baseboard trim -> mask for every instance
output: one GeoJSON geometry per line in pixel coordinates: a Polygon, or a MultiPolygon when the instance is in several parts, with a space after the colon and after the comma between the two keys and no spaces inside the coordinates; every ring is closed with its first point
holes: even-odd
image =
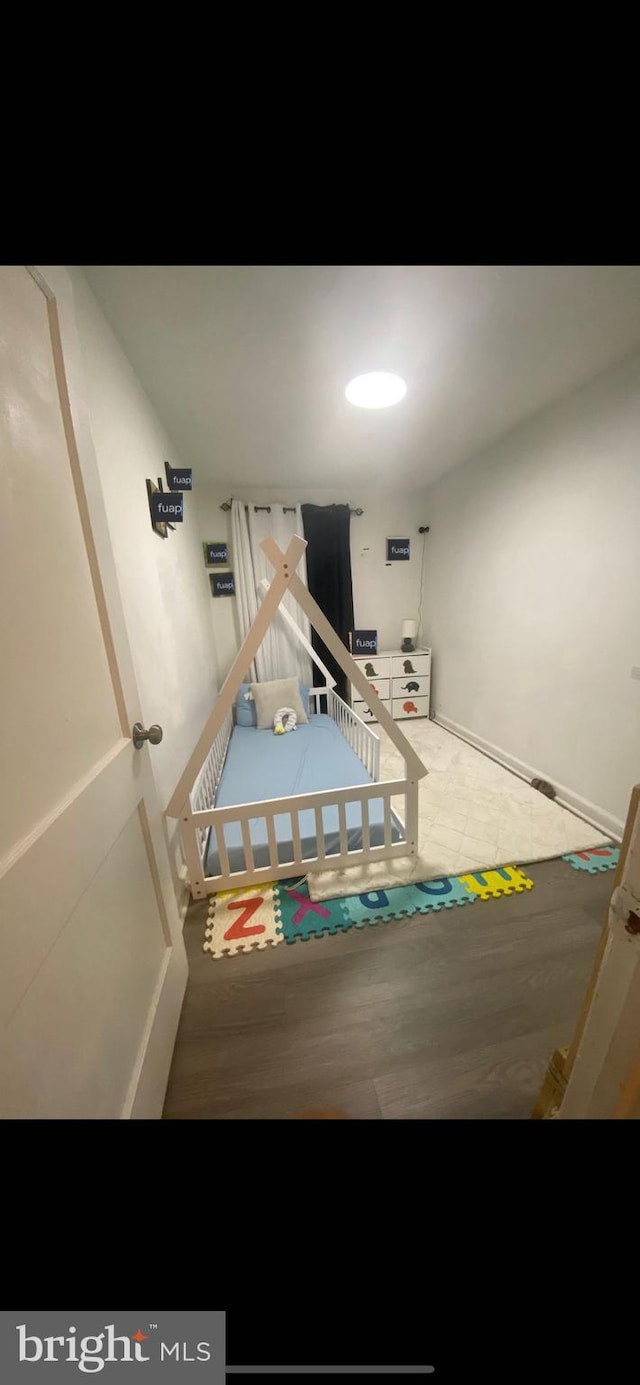
{"type": "Polygon", "coordinates": [[[513,755],[476,734],[468,728],[439,713],[433,719],[435,723],[471,745],[527,782],[536,777],[544,778],[553,783],[556,790],[556,802],[604,834],[621,842],[624,832],[624,822],[614,817],[598,805],[592,803],[563,785],[556,784],[552,776],[536,768],[526,764],[513,755]]]}

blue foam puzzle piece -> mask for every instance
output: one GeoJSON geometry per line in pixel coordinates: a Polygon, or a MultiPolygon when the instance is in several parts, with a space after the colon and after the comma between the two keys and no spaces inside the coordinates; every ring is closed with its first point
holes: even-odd
{"type": "Polygon", "coordinates": [[[424,914],[442,909],[475,902],[475,896],[458,877],[449,877],[438,880],[374,891],[349,898],[343,901],[350,921],[355,927],[363,927],[371,923],[384,922],[418,913],[424,914]]]}

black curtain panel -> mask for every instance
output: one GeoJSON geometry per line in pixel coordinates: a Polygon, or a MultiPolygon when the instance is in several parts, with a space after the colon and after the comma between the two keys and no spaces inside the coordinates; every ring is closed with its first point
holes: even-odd
{"type": "MultiPolygon", "coordinates": [[[[349,633],[353,630],[354,620],[350,546],[350,510],[348,505],[319,506],[304,503],[301,507],[305,537],[308,545],[306,552],[308,589],[346,647],[349,648],[349,633]]],[[[314,649],[336,680],[336,692],[347,701],[347,677],[314,629],[311,641],[314,649]]],[[[317,686],[321,682],[320,671],[314,667],[314,682],[317,686]]]]}

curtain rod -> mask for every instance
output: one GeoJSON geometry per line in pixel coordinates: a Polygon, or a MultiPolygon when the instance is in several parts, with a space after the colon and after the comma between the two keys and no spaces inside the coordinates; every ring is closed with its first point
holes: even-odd
{"type": "MultiPolygon", "coordinates": [[[[271,512],[271,505],[254,505],[254,512],[262,511],[271,512]]],[[[364,512],[362,508],[355,508],[349,507],[350,513],[358,516],[362,516],[364,512]]],[[[228,501],[221,504],[219,508],[226,512],[230,511],[232,502],[228,501]]],[[[296,506],[283,506],[283,512],[295,512],[296,506]]]]}

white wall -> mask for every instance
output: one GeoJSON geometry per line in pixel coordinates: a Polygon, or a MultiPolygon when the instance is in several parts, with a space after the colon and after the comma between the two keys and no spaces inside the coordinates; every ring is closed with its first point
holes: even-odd
{"type": "MultiPolygon", "coordinates": [[[[204,566],[197,509],[198,475],[194,475],[194,492],[185,496],[184,521],[163,541],[151,528],[145,480],[165,477],[164,460],[176,466],[189,461],[179,457],[80,270],[71,269],[78,329],[84,360],[92,431],[145,726],[158,722],[165,733],[161,744],[152,748],[152,763],[162,806],[169,800],[215,701],[218,680],[210,617],[210,596],[204,566]]],[[[167,824],[175,868],[178,825],[167,824]]]]}
{"type": "Polygon", "coordinates": [[[630,680],[631,666],[640,666],[640,355],[636,355],[512,433],[499,444],[429,487],[421,504],[429,524],[425,570],[425,638],[433,646],[435,711],[523,762],[528,769],[567,789],[621,824],[626,816],[631,786],[640,779],[640,682],[630,680]]]}
{"type": "MultiPolygon", "coordinates": [[[[352,488],[340,492],[335,489],[309,488],[303,485],[295,488],[234,488],[234,498],[267,504],[271,500],[286,504],[301,503],[328,504],[348,503],[365,511],[361,517],[351,516],[351,548],[355,627],[378,629],[379,649],[387,647],[399,648],[401,640],[400,626],[403,617],[418,617],[421,560],[423,541],[417,529],[423,521],[415,495],[409,493],[352,488]],[[386,565],[386,537],[411,538],[411,558],[407,561],[386,565]]],[[[239,641],[234,598],[211,598],[211,618],[221,679],[225,677],[239,646],[239,641]]],[[[227,493],[210,490],[199,494],[199,510],[202,541],[228,541],[231,569],[233,565],[229,515],[219,509],[221,501],[230,499],[227,493]]]]}

